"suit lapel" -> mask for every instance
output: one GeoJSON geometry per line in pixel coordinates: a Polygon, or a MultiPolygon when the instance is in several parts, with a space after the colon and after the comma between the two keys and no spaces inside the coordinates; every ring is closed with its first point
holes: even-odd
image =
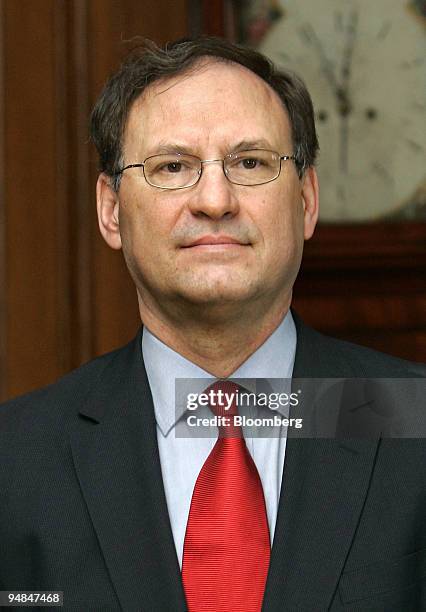
{"type": "Polygon", "coordinates": [[[367,492],[378,444],[374,441],[364,440],[341,442],[334,440],[307,440],[289,439],[277,523],[272,551],[271,563],[263,609],[269,612],[287,609],[326,610],[330,605],[352,541],[367,492]]]}
{"type": "Polygon", "coordinates": [[[185,610],[185,602],[163,486],[157,442],[156,426],[152,399],[141,355],[141,334],[134,342],[115,354],[99,377],[85,405],[81,408],[77,425],[71,436],[73,459],[83,495],[113,584],[123,610],[143,609],[185,610]]]}
{"type": "MultiPolygon", "coordinates": [[[[378,447],[378,440],[362,440],[306,439],[290,436],[287,441],[285,461],[279,507],[263,608],[265,612],[278,612],[284,609],[299,610],[326,610],[330,606],[349,550],[352,542],[368,489],[378,447]]],[[[295,316],[298,334],[298,340],[294,374],[295,378],[347,377],[354,376],[353,372],[329,355],[325,355],[319,335],[305,327],[295,316]]]]}

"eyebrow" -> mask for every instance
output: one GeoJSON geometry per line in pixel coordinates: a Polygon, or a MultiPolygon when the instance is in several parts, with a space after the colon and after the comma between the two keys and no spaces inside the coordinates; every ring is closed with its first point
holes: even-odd
{"type": "Polygon", "coordinates": [[[273,148],[269,141],[265,139],[261,138],[260,139],[250,140],[245,139],[240,141],[232,147],[230,152],[234,152],[238,151],[254,149],[259,148],[264,148],[268,149],[273,148]]]}
{"type": "MultiPolygon", "coordinates": [[[[194,155],[194,149],[191,147],[182,143],[167,141],[160,141],[155,148],[150,151],[149,156],[166,153],[179,153],[183,154],[194,155]]],[[[258,148],[273,149],[272,145],[266,139],[260,138],[258,139],[244,139],[231,146],[227,147],[227,154],[235,152],[254,149],[258,148]]]]}
{"type": "Polygon", "coordinates": [[[151,155],[159,154],[164,153],[176,153],[193,154],[192,149],[186,145],[176,142],[172,142],[160,141],[160,143],[152,150],[151,155]]]}

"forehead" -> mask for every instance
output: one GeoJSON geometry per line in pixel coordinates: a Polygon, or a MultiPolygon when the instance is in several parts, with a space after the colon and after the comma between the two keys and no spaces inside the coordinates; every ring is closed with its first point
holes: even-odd
{"type": "Polygon", "coordinates": [[[281,151],[291,146],[291,129],[287,113],[277,93],[255,73],[240,65],[207,60],[199,64],[187,74],[155,82],[135,101],[130,111],[124,135],[124,155],[136,153],[153,154],[163,142],[181,143],[192,150],[208,148],[231,147],[236,140],[265,141],[274,149],[281,151]]]}

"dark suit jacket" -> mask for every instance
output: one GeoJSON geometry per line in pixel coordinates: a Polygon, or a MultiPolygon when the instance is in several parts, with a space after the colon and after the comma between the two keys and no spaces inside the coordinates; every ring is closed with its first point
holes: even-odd
{"type": "MultiPolygon", "coordinates": [[[[185,600],[163,488],[152,399],[141,354],[141,334],[123,348],[88,363],[51,386],[0,406],[0,590],[64,590],[64,609],[79,611],[133,611],[184,612],[185,600]]],[[[288,438],[282,490],[263,608],[264,612],[321,611],[426,611],[426,448],[424,440],[298,439],[288,438]]],[[[416,365],[326,337],[306,327],[296,318],[298,337],[294,376],[299,377],[407,377],[420,375],[416,365]]]]}

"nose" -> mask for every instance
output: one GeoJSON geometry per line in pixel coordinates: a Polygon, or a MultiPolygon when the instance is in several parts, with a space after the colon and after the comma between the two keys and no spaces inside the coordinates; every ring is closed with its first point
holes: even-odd
{"type": "Polygon", "coordinates": [[[204,160],[202,163],[202,174],[198,183],[195,185],[188,203],[190,209],[193,214],[199,216],[207,216],[213,219],[221,219],[225,217],[233,217],[239,212],[239,205],[233,185],[228,181],[224,174],[222,160],[204,160]]]}

